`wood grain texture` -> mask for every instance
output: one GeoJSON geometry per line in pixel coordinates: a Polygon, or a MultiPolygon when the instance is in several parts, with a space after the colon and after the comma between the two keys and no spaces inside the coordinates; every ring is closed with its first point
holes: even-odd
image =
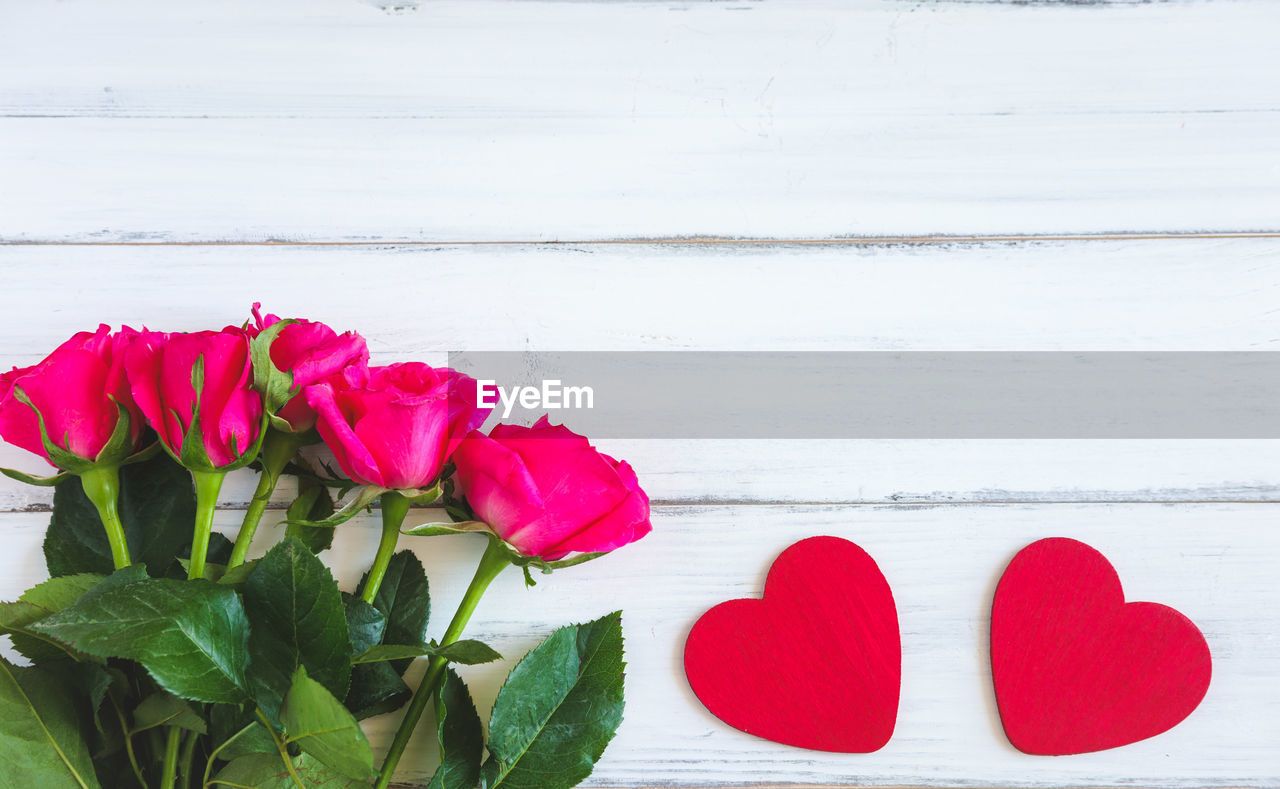
{"type": "Polygon", "coordinates": [[[1268,0],[1158,3],[1088,8],[1069,2],[1033,5],[814,0],[755,2],[443,2],[395,4],[338,0],[165,5],[141,0],[88,4],[41,1],[7,6],[0,35],[0,240],[534,240],[693,236],[799,237],[1124,231],[1279,230],[1280,103],[1267,76],[1280,70],[1274,35],[1280,9],[1268,0]]]}
{"type": "MultiPolygon", "coordinates": [[[[606,559],[554,575],[527,591],[515,571],[501,576],[477,613],[467,635],[492,643],[507,659],[501,664],[465,668],[480,710],[489,710],[499,683],[515,659],[556,626],[621,608],[626,612],[628,705],[623,727],[588,786],[698,786],[793,782],[843,785],[1032,786],[1147,784],[1155,786],[1274,786],[1280,779],[1274,748],[1280,732],[1280,643],[1275,636],[1280,590],[1273,577],[1280,558],[1280,534],[1270,505],[1075,505],[663,507],[656,510],[654,534],[606,559]],[[1123,577],[1129,598],[1164,601],[1198,622],[1215,656],[1214,686],[1195,715],[1160,738],[1097,754],[1051,759],[1020,754],[1003,737],[992,693],[988,652],[990,606],[997,579],[1015,552],[1037,538],[1058,535],[1080,539],[1107,553],[1123,577]],[[821,754],[763,741],[717,722],[695,699],[680,670],[683,642],[697,616],[722,599],[759,596],[769,562],[791,543],[819,533],[851,538],[873,555],[895,591],[903,645],[902,699],[894,739],[875,755],[821,754]]],[[[432,577],[433,610],[446,613],[456,607],[482,546],[477,538],[407,538],[432,577]]],[[[40,573],[39,544],[48,515],[35,513],[3,515],[6,549],[0,557],[0,595],[13,597],[40,573]]],[[[344,588],[351,588],[372,558],[378,518],[364,516],[341,529],[328,559],[344,588]]],[[[431,727],[425,725],[403,761],[403,780],[425,780],[433,768],[431,727]]],[[[369,721],[372,742],[386,743],[397,722],[394,714],[369,721]]],[[[237,513],[223,512],[216,522],[220,530],[234,529],[237,513]]],[[[438,638],[447,615],[437,615],[428,635],[438,638]]],[[[265,547],[278,532],[271,530],[260,541],[265,547]]]]}
{"type": "MultiPolygon", "coordinates": [[[[1274,350],[1279,347],[1280,105],[1274,86],[1280,6],[1267,0],[1149,3],[990,3],[812,0],[626,2],[297,0],[203,4],[32,1],[0,8],[0,242],[76,242],[86,247],[0,247],[0,366],[28,363],[94,320],[187,330],[241,320],[250,300],[367,332],[376,362],[413,358],[442,363],[448,350],[1274,350]],[[354,242],[361,247],[100,247],[100,243],[259,242],[354,242]],[[471,243],[646,239],[676,244],[468,247],[471,243]],[[876,237],[874,245],[779,244],[775,242],[876,237]],[[1094,241],[1020,238],[1062,233],[1129,237],[1094,241]],[[1261,231],[1254,238],[1217,238],[1223,231],[1261,231]]],[[[1280,786],[1280,592],[1277,586],[1280,441],[632,441],[601,444],[634,464],[656,502],[655,534],[636,546],[524,590],[514,574],[500,579],[470,631],[507,654],[504,664],[467,669],[483,713],[511,661],[558,625],[624,607],[629,651],[627,719],[590,785],[624,787],[1011,786],[1280,786]],[[1197,714],[1165,736],[1109,752],[1048,760],[1017,753],[1001,733],[987,662],[989,607],[999,572],[1022,545],[1049,534],[1081,538],[1111,556],[1132,599],[1161,599],[1197,620],[1215,653],[1215,683],[1197,714]],[[874,554],[899,597],[904,653],[903,699],[896,737],[875,755],[821,755],[763,742],[720,724],[697,703],[680,674],[679,653],[691,622],[716,601],[760,595],[766,564],[787,544],[822,532],[854,539],[874,554]]],[[[0,479],[0,597],[13,597],[44,576],[39,543],[48,520],[48,495],[0,479]]],[[[440,612],[453,610],[480,549],[470,540],[418,541],[440,612]]],[[[376,523],[364,516],[340,531],[330,560],[349,589],[371,560],[376,523]]],[[[435,764],[426,726],[403,763],[402,779],[421,785],[435,764]]],[[[244,507],[253,483],[242,472],[223,491],[226,507],[244,507]]],[[[374,743],[388,742],[395,716],[369,722],[374,743]]],[[[39,466],[4,447],[0,465],[39,466]]],[[[226,510],[217,525],[232,530],[240,513],[226,510]]]]}

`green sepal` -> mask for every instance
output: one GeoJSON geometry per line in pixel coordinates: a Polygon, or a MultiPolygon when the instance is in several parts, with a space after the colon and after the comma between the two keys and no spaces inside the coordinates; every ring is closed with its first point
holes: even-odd
{"type": "Polygon", "coordinates": [[[414,536],[440,536],[466,534],[484,534],[493,542],[502,546],[511,564],[525,570],[526,582],[529,586],[535,585],[529,572],[530,568],[537,569],[544,574],[589,562],[607,555],[609,551],[581,553],[566,559],[548,561],[539,557],[524,554],[515,546],[501,539],[488,524],[477,520],[463,520],[454,522],[432,522],[402,530],[403,534],[414,536]]]}
{"type": "Polygon", "coordinates": [[[163,450],[163,443],[157,439],[147,446],[124,459],[120,464],[122,466],[130,465],[147,461],[154,457],[163,450]]]}
{"type": "Polygon", "coordinates": [[[4,468],[0,468],[0,473],[10,478],[23,483],[35,486],[44,487],[50,487],[55,486],[71,475],[69,472],[63,471],[55,475],[48,477],[41,477],[28,474],[14,469],[4,468]]]}
{"type": "Polygon", "coordinates": [[[489,534],[490,540],[500,544],[506,550],[508,559],[512,565],[522,568],[525,572],[526,584],[530,586],[537,585],[533,582],[530,572],[531,568],[539,570],[543,574],[550,574],[555,570],[563,569],[589,562],[607,555],[609,551],[581,553],[570,558],[550,561],[537,556],[526,555],[513,545],[502,540],[494,534],[489,534]]]}
{"type": "Polygon", "coordinates": [[[434,644],[402,645],[375,645],[365,650],[351,659],[352,664],[358,664],[388,661],[425,656],[443,657],[446,661],[466,665],[477,665],[502,660],[502,655],[484,643],[476,640],[461,640],[442,647],[434,644]]]}
{"type": "MultiPolygon", "coordinates": [[[[15,399],[29,407],[36,414],[43,446],[49,458],[63,473],[47,478],[37,477],[9,469],[0,469],[0,473],[27,484],[42,486],[56,485],[69,474],[80,474],[101,466],[118,466],[128,462],[138,462],[146,457],[135,459],[149,450],[135,453],[131,429],[132,420],[128,409],[109,395],[118,410],[117,422],[112,434],[95,459],[81,457],[55,444],[48,433],[44,416],[19,386],[13,389],[15,399]]],[[[68,437],[64,435],[64,443],[69,443],[68,437]]]]}
{"type": "MultiPolygon", "coordinates": [[[[263,397],[264,411],[273,416],[296,395],[300,390],[294,386],[294,378],[291,371],[280,370],[271,359],[270,348],[283,330],[298,321],[292,319],[278,321],[260,332],[250,343],[250,354],[253,376],[253,386],[263,397]]],[[[277,429],[281,429],[285,432],[294,432],[286,421],[276,418],[270,423],[277,429]]]]}
{"type": "MultiPolygon", "coordinates": [[[[257,458],[266,435],[269,416],[265,408],[258,427],[258,435],[242,455],[223,466],[214,466],[205,448],[201,416],[201,405],[204,383],[204,355],[199,355],[192,367],[191,381],[195,395],[195,403],[193,407],[191,423],[183,437],[182,446],[176,455],[166,446],[166,451],[185,468],[200,472],[229,472],[246,466],[257,458]]],[[[235,445],[235,437],[233,433],[231,444],[235,445]]]]}
{"type": "Polygon", "coordinates": [[[110,399],[116,404],[118,411],[117,423],[110,438],[94,460],[95,465],[113,465],[118,466],[136,452],[132,436],[131,415],[125,406],[109,395],[110,399]]]}
{"type": "Polygon", "coordinates": [[[438,500],[443,492],[442,484],[438,481],[435,485],[427,489],[418,489],[402,490],[396,491],[408,500],[411,505],[426,506],[432,504],[438,500]]]}
{"type": "MultiPolygon", "coordinates": [[[[94,460],[82,457],[59,446],[53,442],[47,430],[47,426],[43,415],[20,387],[16,386],[12,389],[14,398],[31,409],[36,415],[43,446],[50,461],[59,468],[69,473],[76,474],[92,469],[96,464],[94,460]]],[[[64,435],[64,443],[69,439],[64,435]]]]}
{"type": "Polygon", "coordinates": [[[492,530],[487,524],[480,521],[470,520],[458,522],[436,522],[428,523],[402,530],[402,534],[416,536],[440,536],[477,533],[491,534],[492,530]]]}
{"type": "Polygon", "coordinates": [[[301,519],[297,520],[291,519],[286,521],[286,526],[294,526],[326,529],[335,527],[346,522],[362,511],[370,507],[387,489],[374,486],[358,486],[356,496],[348,503],[328,517],[317,521],[301,519]]]}

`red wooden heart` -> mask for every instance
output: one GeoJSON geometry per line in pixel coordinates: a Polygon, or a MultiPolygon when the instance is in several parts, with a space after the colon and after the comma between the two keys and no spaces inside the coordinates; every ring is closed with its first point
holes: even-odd
{"type": "Polygon", "coordinates": [[[806,539],[787,548],[772,565],[766,581],[764,598],[732,600],[713,607],[695,623],[685,644],[685,671],[694,693],[714,715],[735,728],[777,742],[815,750],[854,753],[872,752],[884,746],[893,734],[900,692],[901,650],[896,610],[890,587],[873,559],[858,546],[844,539],[826,536],[806,539]]]}
{"type": "Polygon", "coordinates": [[[1118,575],[1105,556],[1086,544],[1062,537],[1033,542],[1014,557],[998,584],[993,604],[991,644],[992,675],[1002,723],[1011,744],[1024,753],[1043,755],[1077,754],[1113,748],[1161,734],[1186,718],[1206,695],[1211,675],[1211,657],[1203,635],[1188,618],[1168,606],[1145,602],[1125,603],[1118,575]]]}

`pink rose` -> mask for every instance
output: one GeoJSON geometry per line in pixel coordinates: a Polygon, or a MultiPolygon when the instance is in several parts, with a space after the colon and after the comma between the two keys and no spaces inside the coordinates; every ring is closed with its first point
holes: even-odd
{"type": "Polygon", "coordinates": [[[531,428],[501,424],[494,427],[487,437],[477,431],[468,436],[454,455],[459,489],[478,518],[523,554],[553,561],[573,552],[607,552],[639,539],[650,532],[649,501],[630,466],[596,450],[587,439],[562,426],[552,426],[545,415],[531,428]]]}
{"type": "Polygon", "coordinates": [[[481,425],[492,409],[477,407],[475,380],[447,368],[433,368],[423,363],[411,362],[371,368],[347,367],[342,373],[303,390],[307,403],[318,413],[317,429],[347,475],[358,483],[393,490],[427,489],[435,482],[445,462],[469,431],[481,425]]]}
{"type": "Polygon", "coordinates": [[[201,442],[212,468],[222,468],[237,462],[255,445],[261,428],[262,410],[261,396],[253,390],[248,334],[242,329],[229,327],[219,332],[169,333],[144,331],[128,348],[125,363],[134,400],[156,430],[164,446],[176,457],[181,458],[185,441],[192,427],[198,403],[201,442]],[[198,393],[193,384],[193,372],[198,359],[203,359],[203,385],[198,393]]]}
{"type": "MultiPolygon", "coordinates": [[[[280,331],[270,348],[271,359],[277,368],[292,373],[294,387],[300,389],[339,373],[348,366],[367,367],[369,355],[365,339],[355,332],[346,332],[340,335],[323,323],[299,319],[280,331]]],[[[305,396],[294,397],[276,414],[289,423],[294,432],[303,432],[313,427],[316,421],[316,413],[306,402],[305,396]]],[[[261,316],[259,303],[254,303],[252,311],[255,322],[248,329],[251,339],[282,319],[274,315],[261,316]]]]}
{"type": "Polygon", "coordinates": [[[133,452],[144,425],[142,416],[134,402],[124,372],[125,349],[139,334],[127,326],[113,334],[107,325],[101,325],[96,332],[79,332],[35,366],[13,370],[0,376],[0,438],[49,459],[41,437],[38,418],[31,405],[44,417],[47,432],[53,444],[87,460],[97,460],[110,440],[120,418],[119,405],[124,406],[130,418],[128,444],[119,448],[117,462],[133,452]],[[30,407],[15,396],[16,387],[32,402],[30,407]]]}

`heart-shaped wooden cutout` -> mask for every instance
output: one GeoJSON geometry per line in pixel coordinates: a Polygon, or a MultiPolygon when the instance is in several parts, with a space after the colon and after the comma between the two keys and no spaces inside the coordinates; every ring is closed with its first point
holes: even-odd
{"type": "Polygon", "coordinates": [[[763,599],[741,599],[721,603],[704,614],[693,626],[684,649],[685,673],[694,692],[711,713],[732,727],[772,741],[819,751],[862,753],[877,751],[889,741],[895,726],[900,691],[901,651],[896,608],[890,587],[873,559],[856,544],[834,536],[808,538],[787,548],[770,567],[763,599]]]}
{"type": "Polygon", "coordinates": [[[1026,754],[1063,755],[1105,750],[1139,741],[1167,731],[1187,717],[1206,695],[1211,675],[1211,656],[1203,635],[1189,619],[1169,606],[1146,602],[1126,603],[1117,573],[1105,557],[1090,546],[1072,539],[1054,538],[1033,542],[1014,557],[998,584],[992,610],[991,657],[994,686],[1003,727],[1011,743],[1026,754]]]}

